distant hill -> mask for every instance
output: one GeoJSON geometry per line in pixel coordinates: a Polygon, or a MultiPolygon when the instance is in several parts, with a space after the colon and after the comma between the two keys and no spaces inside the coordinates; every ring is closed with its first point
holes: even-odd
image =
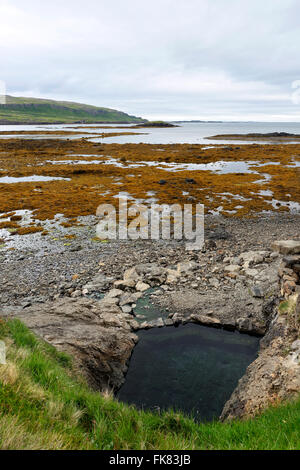
{"type": "Polygon", "coordinates": [[[146,121],[142,119],[113,109],[99,107],[72,102],[43,99],[6,96],[6,104],[0,104],[0,124],[30,124],[73,123],[141,123],[146,121]]]}

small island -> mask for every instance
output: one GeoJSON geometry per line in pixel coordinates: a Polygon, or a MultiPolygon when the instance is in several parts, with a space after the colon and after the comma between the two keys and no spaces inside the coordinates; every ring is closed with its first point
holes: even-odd
{"type": "Polygon", "coordinates": [[[281,142],[289,142],[300,139],[300,134],[296,134],[283,132],[274,132],[272,133],[259,133],[237,134],[223,134],[212,136],[206,137],[206,139],[213,140],[238,140],[253,141],[253,140],[281,142]]]}
{"type": "Polygon", "coordinates": [[[165,128],[180,127],[179,125],[173,124],[169,122],[161,121],[147,121],[149,122],[144,122],[131,127],[138,128],[165,128]]]}

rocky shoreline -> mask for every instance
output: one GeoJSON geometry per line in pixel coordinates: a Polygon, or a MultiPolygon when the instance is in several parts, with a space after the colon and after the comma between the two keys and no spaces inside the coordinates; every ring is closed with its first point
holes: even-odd
{"type": "Polygon", "coordinates": [[[274,244],[274,240],[288,235],[296,239],[299,232],[300,218],[288,217],[284,220],[271,219],[244,222],[217,220],[207,222],[205,246],[201,252],[186,252],[183,242],[128,242],[124,244],[106,244],[88,249],[73,245],[59,251],[57,245],[48,247],[48,254],[39,247],[34,255],[28,258],[24,247],[6,253],[3,265],[3,279],[1,286],[2,316],[19,318],[41,337],[58,348],[71,354],[93,387],[102,391],[109,389],[117,390],[123,384],[132,351],[138,340],[137,332],[142,329],[192,323],[262,336],[259,358],[250,365],[224,409],[221,419],[249,416],[277,400],[289,398],[300,391],[299,359],[300,355],[299,332],[299,300],[295,300],[299,293],[300,244],[274,244]],[[149,300],[164,315],[149,321],[135,314],[136,305],[150,289],[149,300]],[[60,283],[53,284],[52,275],[63,279],[62,270],[74,257],[80,270],[75,271],[75,264],[68,264],[68,278],[60,283]],[[282,311],[282,302],[290,302],[297,313],[291,314],[296,321],[291,325],[290,307],[282,311]],[[48,272],[50,258],[56,260],[54,273],[48,272]],[[257,240],[260,224],[269,229],[257,240]],[[33,274],[41,285],[32,286],[33,274]],[[14,275],[14,283],[7,280],[9,274],[14,275]],[[24,289],[16,284],[21,277],[24,289]]]}

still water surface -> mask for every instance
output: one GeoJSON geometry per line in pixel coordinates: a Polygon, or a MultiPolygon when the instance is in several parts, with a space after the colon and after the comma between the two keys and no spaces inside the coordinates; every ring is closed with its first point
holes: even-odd
{"type": "Polygon", "coordinates": [[[161,410],[171,408],[182,411],[192,416],[197,420],[211,420],[219,417],[225,403],[228,399],[248,366],[256,357],[260,338],[233,332],[210,328],[194,324],[188,324],[177,328],[173,327],[156,328],[138,333],[140,340],[134,350],[130,363],[125,383],[118,393],[118,400],[146,409],[161,410]]]}

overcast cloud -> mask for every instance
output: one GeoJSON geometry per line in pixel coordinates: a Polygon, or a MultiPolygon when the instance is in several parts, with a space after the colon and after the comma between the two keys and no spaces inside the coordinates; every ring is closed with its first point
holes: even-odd
{"type": "Polygon", "coordinates": [[[5,80],[8,94],[70,100],[114,108],[148,118],[187,119],[300,121],[300,99],[292,83],[300,78],[299,56],[300,40],[300,0],[186,0],[179,3],[172,0],[63,0],[38,0],[0,0],[0,80],[5,80]]]}

